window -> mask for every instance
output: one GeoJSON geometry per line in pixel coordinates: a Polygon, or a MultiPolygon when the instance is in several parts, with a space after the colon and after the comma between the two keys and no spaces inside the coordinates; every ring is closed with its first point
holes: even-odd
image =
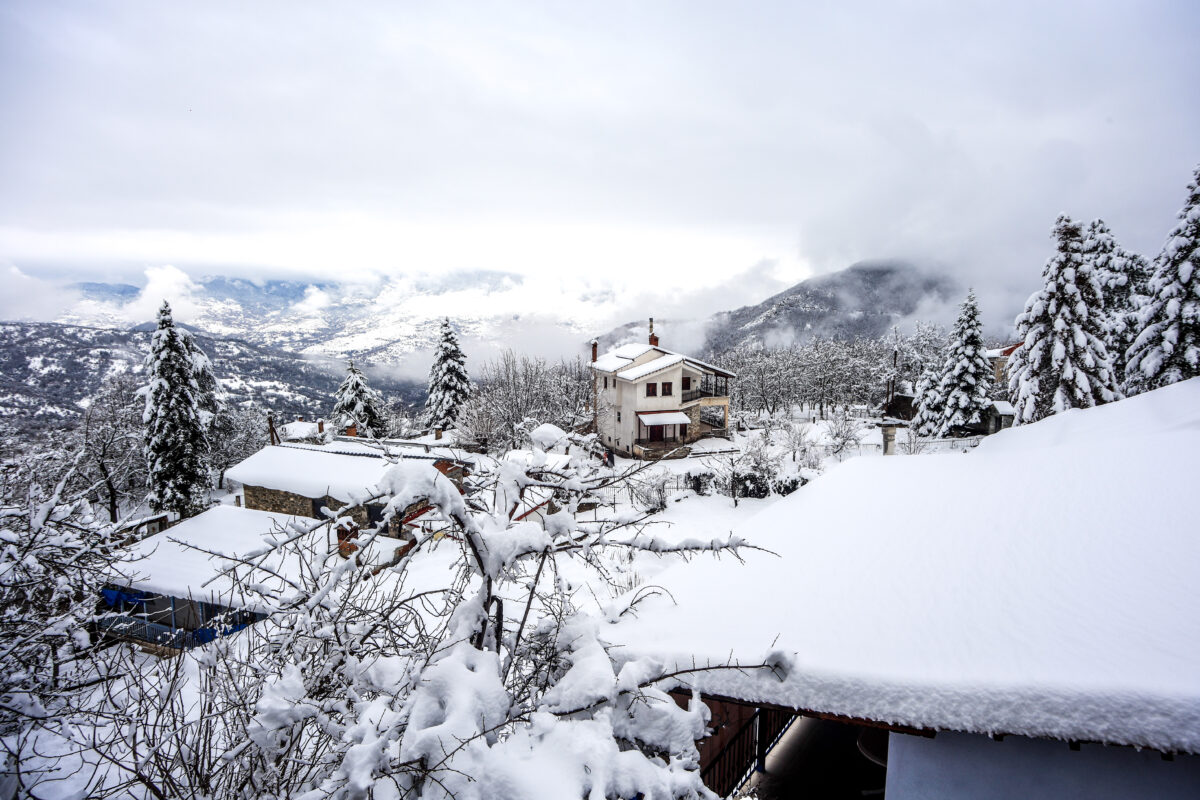
{"type": "Polygon", "coordinates": [[[653,397],[657,396],[657,383],[646,383],[646,397],[653,397]]]}
{"type": "Polygon", "coordinates": [[[671,396],[673,393],[673,386],[672,382],[662,382],[662,396],[671,396]]]}
{"type": "Polygon", "coordinates": [[[621,412],[617,410],[616,415],[616,419],[618,423],[621,422],[621,412]]]}
{"type": "Polygon", "coordinates": [[[686,392],[691,389],[691,378],[686,376],[682,378],[682,390],[686,392]]]}
{"type": "Polygon", "coordinates": [[[607,389],[608,387],[608,380],[606,376],[604,379],[604,388],[607,389]]]}

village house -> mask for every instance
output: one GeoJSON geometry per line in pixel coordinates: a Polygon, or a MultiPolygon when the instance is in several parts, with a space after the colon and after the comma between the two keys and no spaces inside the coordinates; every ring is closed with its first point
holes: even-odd
{"type": "Polygon", "coordinates": [[[1007,383],[1007,376],[1006,372],[1008,360],[1017,349],[1022,346],[1023,342],[1018,342],[1000,348],[990,349],[986,350],[986,355],[993,369],[993,381],[999,384],[1003,384],[1007,383]]]}
{"type": "Polygon", "coordinates": [[[687,453],[686,445],[704,437],[727,435],[729,420],[729,381],[736,378],[735,374],[699,360],[661,347],[651,319],[648,344],[626,344],[598,356],[596,341],[592,345],[592,368],[594,372],[596,403],[596,430],[601,444],[619,454],[638,458],[655,458],[670,454],[682,455],[687,453]]]}

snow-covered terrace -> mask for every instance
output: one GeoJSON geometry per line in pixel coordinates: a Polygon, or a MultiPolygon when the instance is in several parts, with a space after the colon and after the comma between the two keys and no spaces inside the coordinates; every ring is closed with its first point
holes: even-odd
{"type": "Polygon", "coordinates": [[[1195,500],[1200,468],[1200,378],[1107,406],[1065,414],[994,435],[971,453],[852,459],[749,519],[735,532],[776,554],[745,550],[745,563],[700,560],[666,570],[655,579],[671,593],[644,602],[601,634],[619,654],[657,656],[668,668],[727,663],[778,663],[781,675],[762,669],[697,673],[688,682],[712,696],[911,728],[1011,734],[1151,747],[1200,754],[1200,546],[1195,500]]]}

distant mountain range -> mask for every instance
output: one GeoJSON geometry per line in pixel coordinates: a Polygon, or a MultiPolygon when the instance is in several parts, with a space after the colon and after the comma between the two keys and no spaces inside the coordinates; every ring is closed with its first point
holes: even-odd
{"type": "MultiPolygon", "coordinates": [[[[862,261],[846,269],[808,279],[755,305],[715,314],[704,320],[667,319],[655,321],[664,338],[664,346],[684,347],[667,342],[679,338],[707,355],[747,342],[779,344],[819,337],[847,338],[880,336],[896,325],[923,315],[950,318],[946,310],[960,304],[962,289],[949,277],[900,261],[862,261]]],[[[645,337],[647,322],[630,322],[600,337],[602,345],[610,346],[645,337]]]]}
{"type": "MultiPolygon", "coordinates": [[[[423,399],[424,383],[396,378],[395,365],[413,353],[432,347],[441,317],[450,312],[462,337],[521,347],[524,317],[496,311],[491,298],[502,298],[523,280],[508,273],[480,272],[416,281],[400,278],[369,287],[281,280],[259,282],[223,277],[208,278],[193,284],[186,295],[189,322],[233,402],[257,402],[285,416],[326,414],[348,356],[363,362],[374,386],[389,396],[416,403],[423,399]],[[472,305],[458,301],[469,296],[480,301],[472,305]]],[[[0,323],[0,418],[22,418],[22,425],[49,425],[74,419],[107,374],[140,370],[153,325],[142,288],[128,284],[85,283],[74,286],[79,298],[55,323],[0,323]]],[[[813,277],[757,304],[703,318],[659,320],[664,346],[704,354],[749,341],[784,342],[816,336],[879,336],[899,322],[921,316],[951,317],[945,310],[958,304],[962,290],[948,277],[899,261],[862,262],[839,272],[813,277]]],[[[586,320],[550,318],[545,334],[578,343],[582,353],[592,333],[586,320]]],[[[600,337],[605,347],[646,337],[645,320],[621,326],[600,337]]]]}
{"type": "MultiPolygon", "coordinates": [[[[523,277],[511,273],[481,270],[418,278],[399,276],[365,284],[271,280],[261,282],[218,276],[197,280],[179,301],[171,299],[179,317],[213,336],[224,336],[307,355],[396,364],[409,355],[433,348],[443,316],[452,315],[461,337],[509,341],[531,309],[506,310],[513,305],[511,290],[521,285],[523,277]]],[[[134,326],[154,319],[137,285],[92,282],[73,285],[79,299],[57,318],[57,322],[93,327],[134,326]]],[[[565,334],[582,343],[588,337],[584,323],[564,319],[561,326],[565,334]]]]}
{"type": "MultiPolygon", "coordinates": [[[[140,373],[150,338],[149,330],[114,330],[53,323],[0,323],[0,419],[11,425],[19,418],[21,429],[54,427],[78,419],[87,400],[108,376],[125,372],[140,373]]],[[[286,419],[298,415],[313,417],[329,413],[333,394],[341,380],[343,364],[325,359],[305,358],[289,352],[228,338],[215,338],[199,333],[196,341],[211,358],[217,376],[231,403],[254,402],[286,419]]],[[[371,384],[389,397],[415,403],[423,399],[424,386],[394,379],[377,371],[371,374],[371,384]]]]}

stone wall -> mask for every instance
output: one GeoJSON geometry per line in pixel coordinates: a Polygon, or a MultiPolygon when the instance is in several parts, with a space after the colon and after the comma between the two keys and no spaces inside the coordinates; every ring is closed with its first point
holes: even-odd
{"type": "Polygon", "coordinates": [[[701,435],[700,418],[700,412],[701,406],[698,404],[694,404],[682,410],[688,415],[690,421],[687,427],[684,440],[689,443],[695,441],[701,435]]]}
{"type": "Polygon", "coordinates": [[[280,513],[309,518],[313,518],[314,507],[312,499],[300,495],[278,490],[267,489],[262,487],[246,485],[244,488],[245,508],[280,513]]]}
{"type": "MultiPolygon", "coordinates": [[[[335,512],[347,504],[329,496],[315,499],[284,491],[244,485],[245,508],[280,513],[306,518],[319,518],[316,513],[323,506],[335,512]]],[[[368,526],[368,514],[366,508],[358,507],[350,515],[356,524],[364,528],[368,526]]]]}

